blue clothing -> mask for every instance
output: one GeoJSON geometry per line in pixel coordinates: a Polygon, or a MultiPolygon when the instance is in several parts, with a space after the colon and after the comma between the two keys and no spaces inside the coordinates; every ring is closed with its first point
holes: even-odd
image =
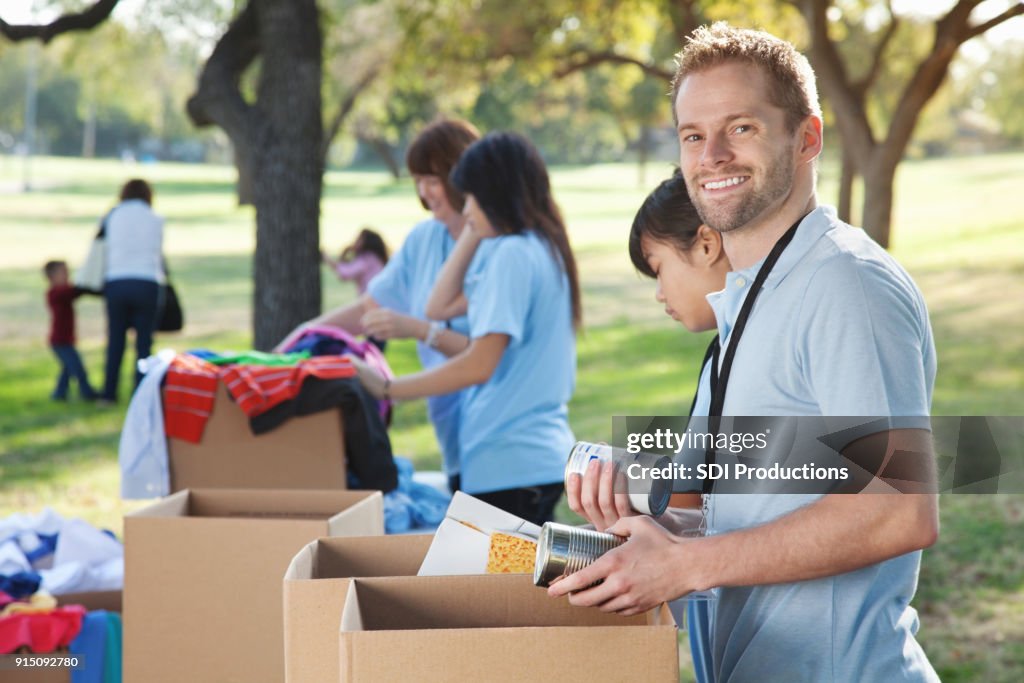
{"type": "MultiPolygon", "coordinates": [[[[103,398],[116,402],[119,386],[121,366],[125,349],[125,337],[128,329],[135,329],[136,361],[149,357],[159,309],[159,285],[156,281],[139,279],[119,279],[106,281],[104,289],[108,328],[108,342],[106,358],[103,398]]],[[[143,374],[136,369],[134,386],[138,386],[143,374]]]]}
{"type": "MultiPolygon", "coordinates": [[[[442,266],[456,244],[445,224],[435,219],[429,219],[414,226],[402,245],[379,274],[370,281],[367,292],[381,306],[412,317],[426,320],[426,303],[442,266]]],[[[445,473],[450,475],[459,472],[459,450],[458,429],[463,391],[427,397],[427,413],[436,435],[442,454],[445,473]]],[[[423,368],[428,370],[449,360],[445,355],[421,341],[417,341],[417,351],[423,368]]],[[[448,327],[459,334],[468,335],[469,323],[465,315],[448,320],[448,327]]],[[[482,245],[473,261],[481,258],[488,249],[482,245]]]]}
{"type": "MultiPolygon", "coordinates": [[[[764,284],[735,355],[723,411],[723,415],[928,416],[936,370],[936,357],[927,310],[918,288],[898,263],[862,231],[840,222],[831,208],[818,208],[806,217],[764,284]]],[[[709,630],[716,680],[720,683],[772,680],[803,681],[938,681],[937,676],[914,638],[918,625],[917,612],[909,606],[916,589],[921,553],[912,552],[856,571],[799,583],[719,589],[719,600],[713,604],[709,630]]],[[[819,495],[718,494],[717,489],[708,500],[708,532],[717,533],[763,524],[818,500],[819,495]]],[[[743,300],[761,263],[727,276],[724,290],[708,295],[725,348],[743,300]]],[[[707,415],[710,402],[709,371],[703,371],[694,415],[707,415]]]]}
{"type": "Polygon", "coordinates": [[[85,666],[71,671],[71,683],[103,683],[105,667],[104,659],[106,655],[108,632],[108,612],[101,610],[87,612],[83,619],[81,631],[69,645],[69,654],[80,655],[84,658],[85,666]]]}
{"type": "Polygon", "coordinates": [[[490,380],[467,389],[460,428],[461,465],[461,488],[470,494],[562,482],[566,460],[575,439],[568,423],[568,404],[575,386],[576,354],[569,281],[555,251],[532,230],[520,235],[504,235],[482,241],[494,245],[487,257],[473,263],[465,281],[471,337],[475,339],[494,333],[509,335],[509,342],[490,380]]]}
{"type": "Polygon", "coordinates": [[[415,469],[411,461],[401,456],[393,456],[398,473],[398,485],[396,489],[384,494],[385,533],[390,534],[403,533],[415,528],[430,530],[435,529],[444,518],[452,497],[428,485],[414,480],[415,469]]]}
{"type": "Polygon", "coordinates": [[[67,398],[71,377],[78,381],[79,394],[84,400],[91,400],[96,398],[97,394],[89,382],[87,373],[79,354],[74,345],[59,345],[55,344],[50,347],[60,362],[61,368],[56,385],[51,395],[54,400],[63,400],[67,398]]]}

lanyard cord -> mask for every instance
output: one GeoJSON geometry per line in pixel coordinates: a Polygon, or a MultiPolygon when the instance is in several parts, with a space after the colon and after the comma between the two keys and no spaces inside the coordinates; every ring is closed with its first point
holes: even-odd
{"type": "MultiPolygon", "coordinates": [[[[730,339],[719,369],[720,344],[715,344],[712,354],[711,381],[711,402],[709,412],[709,432],[712,436],[711,444],[706,451],[705,462],[713,465],[716,460],[716,444],[728,382],[735,353],[756,300],[768,276],[783,252],[795,235],[798,227],[805,216],[801,216],[775,244],[760,268],[744,300],[730,336],[730,339]]],[[[706,477],[703,486],[705,493],[710,493],[713,486],[713,479],[706,477]]]]}
{"type": "MultiPolygon", "coordinates": [[[[719,338],[717,334],[707,348],[703,359],[700,365],[700,370],[698,376],[698,386],[695,392],[688,414],[692,418],[696,405],[699,393],[699,380],[704,368],[712,358],[718,354],[719,350],[719,338]]],[[[714,392],[716,381],[713,371],[710,378],[712,392],[714,392]]]]}

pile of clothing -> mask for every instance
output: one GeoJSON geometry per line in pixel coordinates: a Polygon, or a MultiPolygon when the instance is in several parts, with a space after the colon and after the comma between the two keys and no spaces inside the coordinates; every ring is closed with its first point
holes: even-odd
{"type": "Polygon", "coordinates": [[[165,496],[171,491],[166,436],[199,444],[214,407],[216,393],[221,383],[248,418],[253,435],[265,434],[293,417],[341,408],[348,472],[364,488],[391,491],[399,484],[384,420],[388,409],[367,393],[357,378],[355,367],[348,358],[336,355],[310,356],[310,350],[281,354],[269,354],[252,351],[239,354],[223,354],[202,350],[179,354],[164,352],[145,360],[144,378],[129,404],[119,448],[123,498],[148,498],[165,496]]]}
{"type": "Polygon", "coordinates": [[[66,652],[85,656],[86,667],[71,671],[71,683],[112,683],[121,681],[121,621],[119,613],[101,610],[87,612],[83,605],[59,603],[58,597],[76,593],[122,589],[124,573],[123,546],[111,532],[98,530],[80,519],[65,520],[49,507],[36,515],[14,514],[0,521],[0,655],[20,652],[43,653],[66,652]]]}

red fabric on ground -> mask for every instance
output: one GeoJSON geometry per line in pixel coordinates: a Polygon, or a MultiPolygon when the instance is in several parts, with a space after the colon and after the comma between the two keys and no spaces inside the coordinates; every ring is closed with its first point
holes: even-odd
{"type": "Polygon", "coordinates": [[[84,607],[76,604],[58,608],[46,613],[20,613],[0,618],[0,654],[10,654],[23,647],[27,647],[34,653],[49,653],[69,645],[80,632],[83,618],[86,612],[84,607]]]}

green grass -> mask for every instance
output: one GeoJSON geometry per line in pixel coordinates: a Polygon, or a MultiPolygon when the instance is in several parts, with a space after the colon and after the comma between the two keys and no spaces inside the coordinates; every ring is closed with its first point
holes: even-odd
{"type": "MultiPolygon", "coordinates": [[[[131,168],[118,163],[40,158],[33,165],[35,193],[16,193],[22,167],[15,160],[0,157],[0,515],[35,511],[46,505],[120,532],[122,514],[140,504],[119,501],[116,449],[124,408],[102,409],[76,402],[58,406],[47,400],[57,368],[44,341],[47,325],[40,265],[51,257],[81,262],[100,215],[110,207],[119,184],[128,176],[141,175],[155,181],[157,210],[168,218],[167,251],[188,321],[184,334],[159,336],[157,347],[230,349],[249,346],[253,211],[235,206],[230,168],[166,164],[131,168]]],[[[892,252],[913,273],[929,304],[939,357],[934,413],[1024,415],[1024,208],[1019,199],[1024,155],[1007,155],[908,163],[900,170],[892,252]]],[[[571,407],[572,427],[581,439],[608,440],[613,414],[677,414],[688,408],[707,335],[690,335],[664,316],[653,298],[653,284],[632,272],[624,246],[628,225],[646,190],[636,186],[636,168],[627,164],[555,169],[552,177],[577,250],[584,290],[586,331],[580,338],[577,389],[571,407]]],[[[923,618],[919,638],[945,681],[1024,681],[1024,496],[996,496],[943,496],[940,542],[925,554],[916,604],[923,618]]],[[[373,225],[396,247],[411,225],[424,217],[407,180],[396,182],[377,172],[330,172],[323,202],[322,245],[333,252],[349,241],[360,226],[373,225]]],[[[392,432],[396,452],[411,456],[419,468],[438,468],[440,458],[421,402],[401,405],[392,432]]],[[[103,314],[98,300],[86,299],[78,304],[80,348],[97,383],[102,368],[103,314]]],[[[388,358],[400,375],[417,367],[411,342],[389,344],[388,358]]],[[[325,307],[349,301],[355,291],[324,274],[325,307]]],[[[828,201],[834,194],[834,179],[825,165],[821,196],[828,201]]],[[[652,186],[666,168],[650,168],[647,175],[652,186]]]]}

